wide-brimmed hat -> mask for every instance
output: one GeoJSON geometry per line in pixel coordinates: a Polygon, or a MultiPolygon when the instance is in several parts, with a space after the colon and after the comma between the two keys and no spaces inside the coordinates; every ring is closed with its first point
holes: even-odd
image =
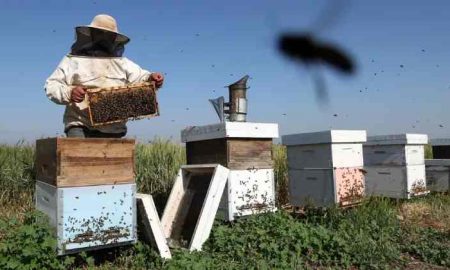
{"type": "Polygon", "coordinates": [[[104,14],[99,14],[94,17],[92,21],[89,25],[81,26],[76,27],[76,31],[78,31],[87,36],[90,36],[90,29],[98,29],[110,32],[117,34],[116,42],[125,43],[129,42],[129,38],[123,34],[119,32],[116,21],[112,16],[104,14]]]}

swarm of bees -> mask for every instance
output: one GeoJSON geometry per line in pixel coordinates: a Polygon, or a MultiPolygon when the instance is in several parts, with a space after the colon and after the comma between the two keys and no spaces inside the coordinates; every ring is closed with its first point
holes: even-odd
{"type": "Polygon", "coordinates": [[[130,120],[140,119],[146,117],[150,117],[159,115],[158,106],[154,84],[148,83],[139,85],[122,87],[123,88],[95,89],[90,89],[87,94],[88,98],[90,119],[93,126],[97,126],[130,120]]]}

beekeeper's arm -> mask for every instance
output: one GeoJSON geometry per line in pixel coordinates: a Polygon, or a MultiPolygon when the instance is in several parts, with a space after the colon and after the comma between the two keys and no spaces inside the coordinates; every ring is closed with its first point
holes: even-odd
{"type": "Polygon", "coordinates": [[[70,103],[71,93],[71,86],[69,86],[68,81],[67,75],[68,71],[68,62],[70,61],[68,57],[64,57],[56,69],[52,74],[47,80],[45,84],[45,89],[47,97],[54,102],[58,104],[64,105],[70,103]]]}
{"type": "Polygon", "coordinates": [[[128,83],[133,84],[150,81],[149,80],[152,73],[152,72],[143,69],[132,61],[124,57],[123,59],[124,61],[124,67],[126,72],[128,83]]]}

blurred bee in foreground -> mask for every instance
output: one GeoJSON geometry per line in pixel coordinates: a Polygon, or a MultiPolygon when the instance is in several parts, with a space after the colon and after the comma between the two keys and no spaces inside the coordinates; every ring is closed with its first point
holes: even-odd
{"type": "MultiPolygon", "coordinates": [[[[298,33],[291,32],[287,33],[283,33],[279,36],[277,41],[278,49],[282,54],[306,66],[307,68],[312,67],[313,77],[316,87],[316,92],[319,103],[328,103],[328,92],[320,68],[322,65],[326,65],[346,75],[353,75],[356,70],[355,64],[353,59],[345,50],[334,44],[322,41],[312,34],[312,32],[298,33]]],[[[329,9],[322,16],[326,17],[326,24],[320,23],[323,29],[323,26],[331,23],[333,16],[330,16],[330,11],[332,11],[336,17],[336,10],[342,1],[333,1],[329,9]]]]}

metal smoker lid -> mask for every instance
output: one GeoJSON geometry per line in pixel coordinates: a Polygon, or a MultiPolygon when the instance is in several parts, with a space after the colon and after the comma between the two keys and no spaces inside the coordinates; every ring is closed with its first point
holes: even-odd
{"type": "Polygon", "coordinates": [[[229,85],[228,87],[230,90],[243,89],[248,89],[247,85],[247,80],[249,79],[249,75],[246,75],[234,83],[229,85]]]}

